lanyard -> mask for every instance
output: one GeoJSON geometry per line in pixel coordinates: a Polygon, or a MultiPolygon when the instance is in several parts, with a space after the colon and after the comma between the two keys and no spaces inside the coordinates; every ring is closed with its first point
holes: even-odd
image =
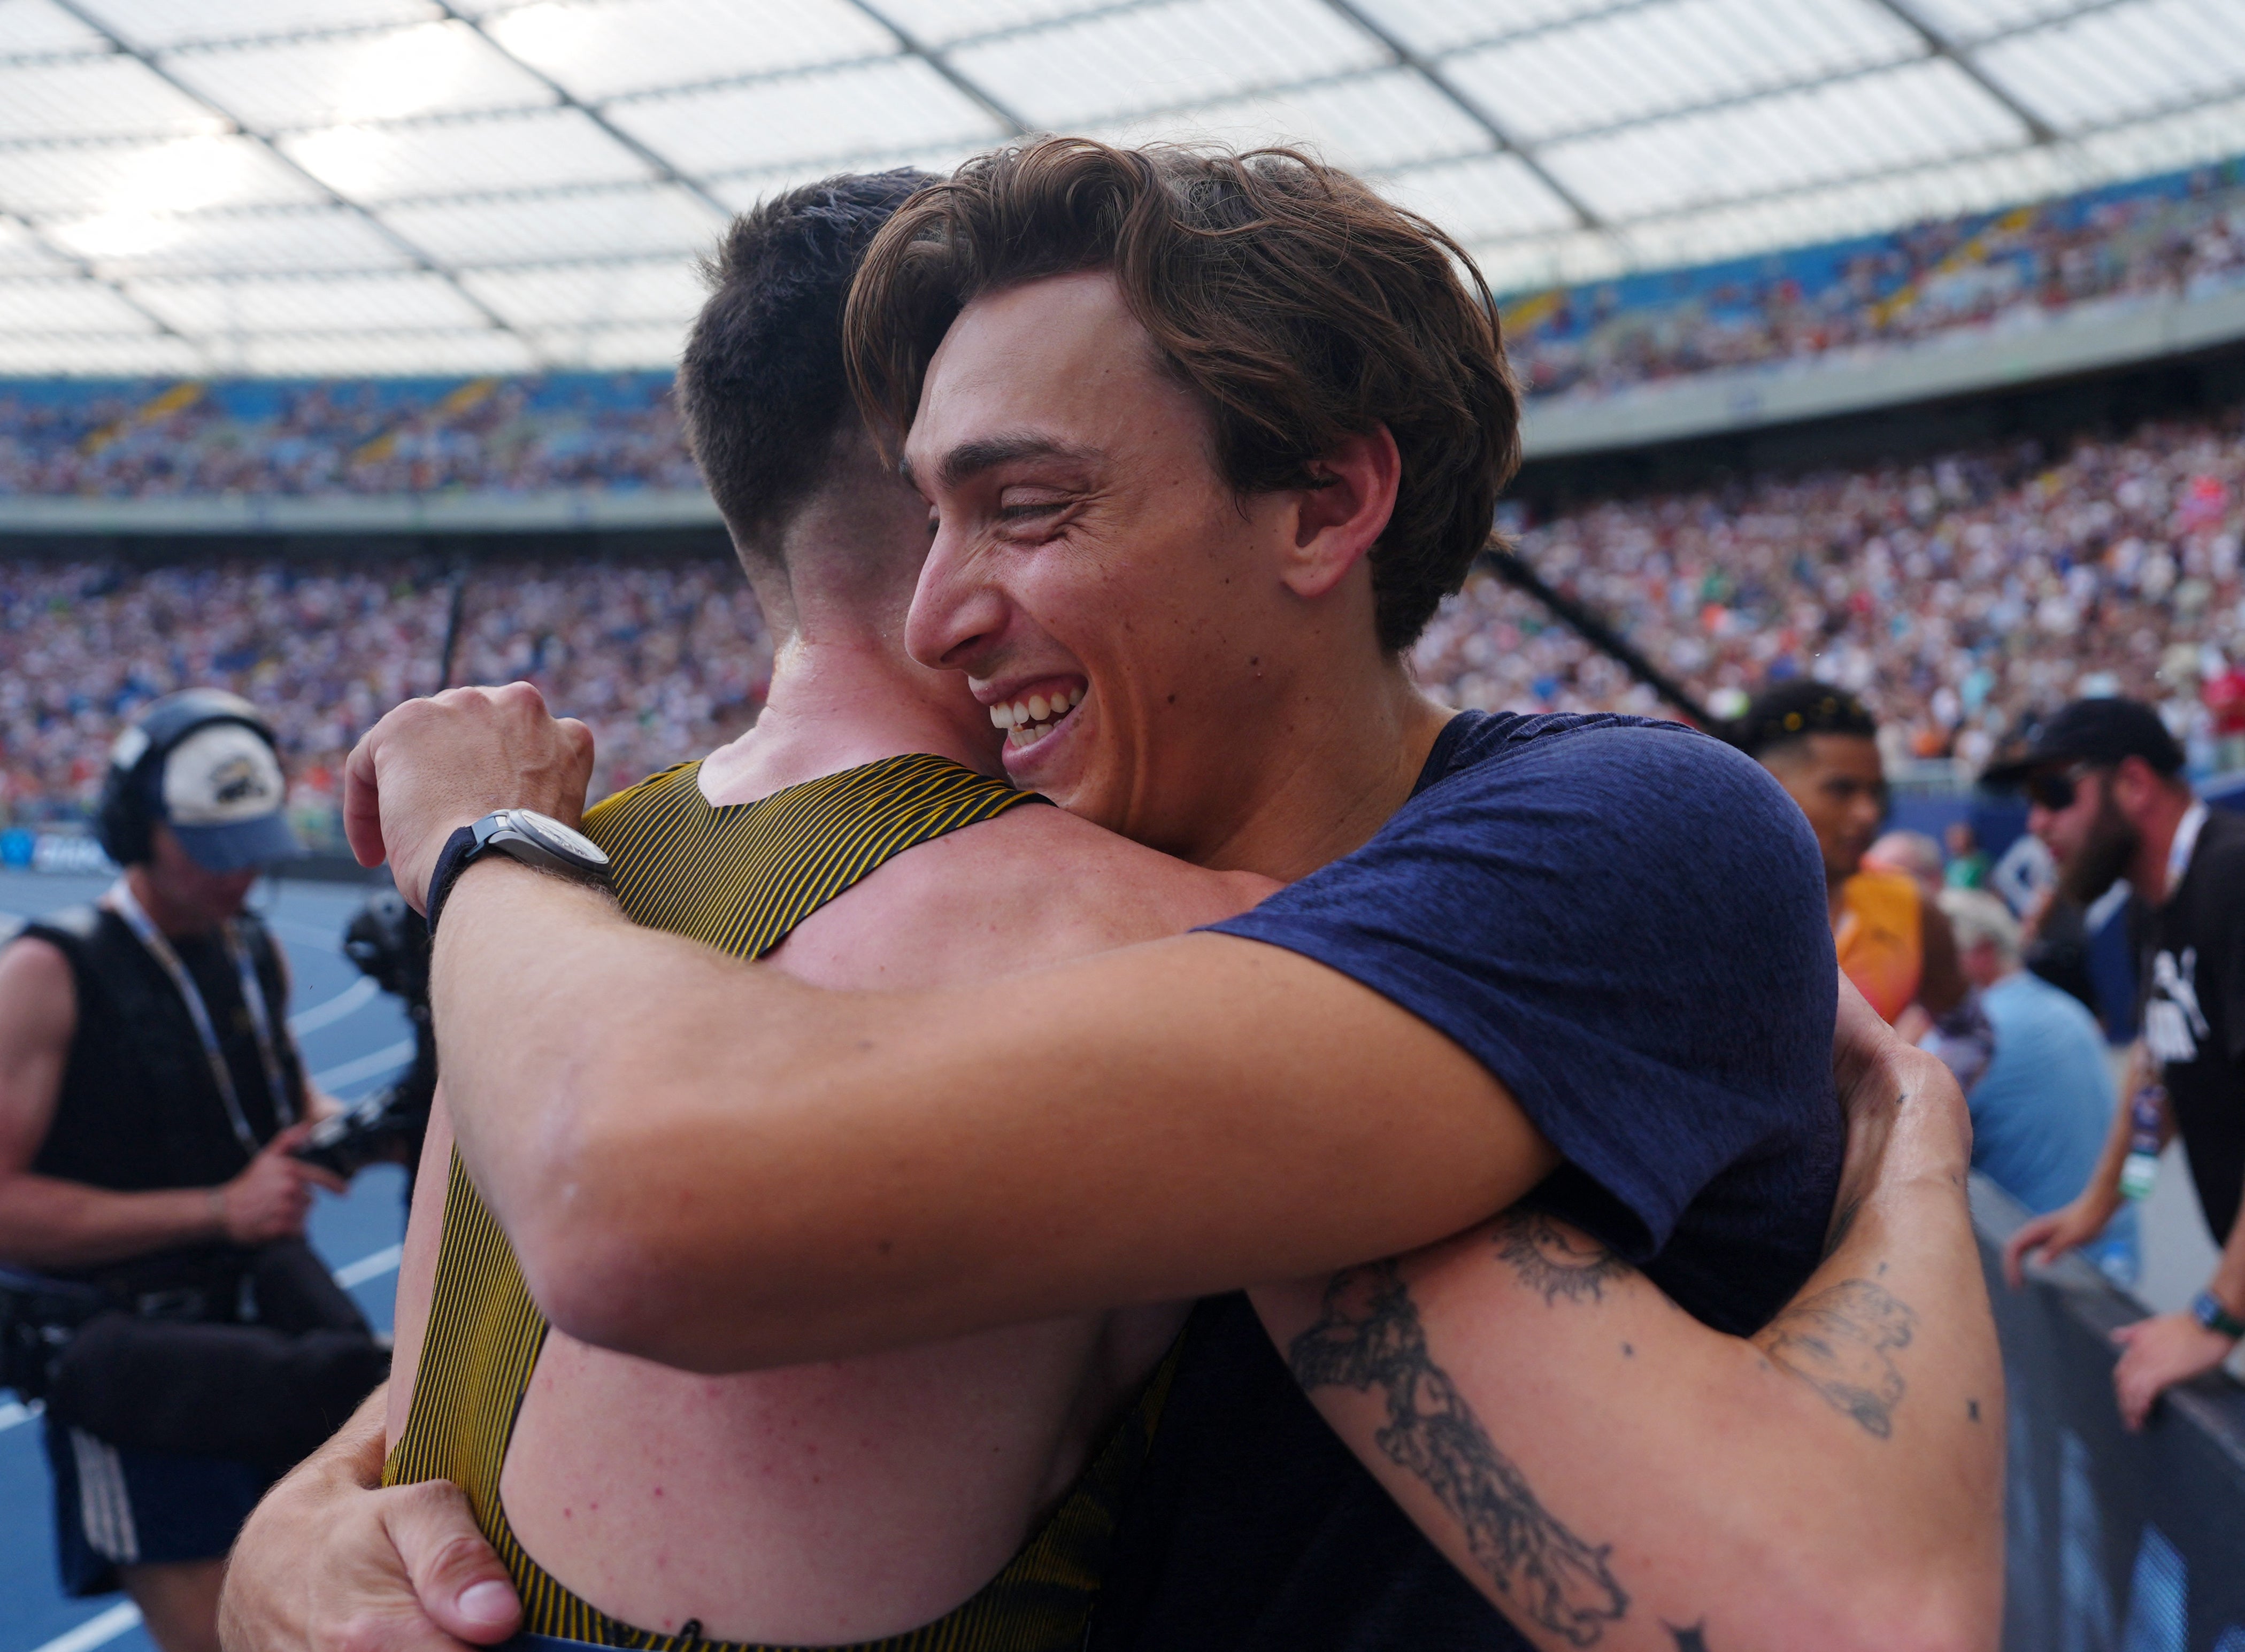
{"type": "MultiPolygon", "coordinates": [[[[175,985],[193,1021],[234,1132],[247,1153],[254,1158],[261,1149],[242,1110],[234,1079],[199,988],[166,938],[146,914],[122,877],[108,893],[113,907],[175,985]]],[[[230,921],[220,927],[221,938],[238,974],[277,1120],[284,1126],[294,1120],[263,992],[248,950],[230,921]]]]}

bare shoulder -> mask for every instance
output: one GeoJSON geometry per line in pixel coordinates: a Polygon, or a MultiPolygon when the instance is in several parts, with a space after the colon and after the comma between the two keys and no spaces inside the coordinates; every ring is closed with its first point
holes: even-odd
{"type": "Polygon", "coordinates": [[[17,1037],[43,1027],[68,1038],[75,1015],[75,983],[71,964],[60,947],[37,935],[17,938],[0,946],[0,1026],[17,1037]]]}
{"type": "Polygon", "coordinates": [[[1245,911],[1279,886],[1253,874],[1210,871],[1130,842],[1053,807],[1025,807],[929,842],[895,857],[804,924],[777,959],[792,972],[822,985],[905,988],[1010,972],[1175,934],[1245,911]]]}

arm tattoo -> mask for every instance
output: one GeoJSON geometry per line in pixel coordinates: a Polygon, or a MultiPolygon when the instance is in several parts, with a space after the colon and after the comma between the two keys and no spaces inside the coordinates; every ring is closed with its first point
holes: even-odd
{"type": "Polygon", "coordinates": [[[1916,1317],[1911,1309],[1871,1281],[1850,1278],[1787,1309],[1756,1340],[1774,1363],[1810,1384],[1828,1403],[1881,1439],[1890,1437],[1893,1413],[1906,1387],[1889,1352],[1909,1345],[1916,1317]]]}
{"type": "Polygon", "coordinates": [[[1511,1264],[1526,1285],[1539,1291],[1550,1305],[1563,1297],[1570,1301],[1601,1301],[1604,1283],[1628,1275],[1631,1267],[1609,1249],[1584,1236],[1565,1231],[1551,1218],[1534,1211],[1523,1211],[1498,1219],[1492,1236],[1501,1256],[1511,1264]]]}
{"type": "Polygon", "coordinates": [[[1624,1616],[1630,1601],[1607,1567],[1611,1546],[1593,1546],[1578,1538],[1543,1508],[1519,1468],[1496,1449],[1448,1377],[1431,1358],[1425,1332],[1397,1263],[1389,1261],[1343,1271],[1327,1287],[1319,1319],[1293,1341],[1287,1352],[1290,1369],[1306,1391],[1333,1385],[1384,1394],[1387,1421],[1373,1438],[1387,1458],[1424,1480],[1463,1531],[1472,1555],[1502,1593],[1515,1599],[1532,1622],[1580,1648],[1597,1642],[1606,1623],[1624,1616]]]}

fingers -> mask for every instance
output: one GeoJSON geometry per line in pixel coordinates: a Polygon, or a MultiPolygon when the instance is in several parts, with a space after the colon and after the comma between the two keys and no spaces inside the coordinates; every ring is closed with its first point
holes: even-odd
{"type": "Polygon", "coordinates": [[[292,1159],[289,1162],[291,1170],[300,1184],[311,1184],[336,1195],[348,1194],[349,1187],[347,1180],[326,1168],[292,1159]]]}
{"type": "Polygon", "coordinates": [[[379,722],[355,745],[346,762],[343,816],[347,841],[359,863],[369,868],[379,866],[386,857],[382,831],[375,756],[376,745],[383,729],[379,722]]]}
{"type": "Polygon", "coordinates": [[[513,1634],[521,1622],[521,1608],[505,1569],[476,1527],[465,1495],[448,1482],[434,1481],[401,1489],[387,1500],[383,1520],[424,1611],[440,1628],[470,1643],[492,1644],[513,1634]]]}
{"type": "Polygon", "coordinates": [[[2004,1248],[2003,1261],[2005,1281],[2014,1290],[2025,1287],[2024,1265],[2031,1257],[2040,1265],[2047,1265],[2072,1246],[2053,1242],[2062,1223],[2056,1212],[2033,1218],[2017,1230],[2004,1248]]]}

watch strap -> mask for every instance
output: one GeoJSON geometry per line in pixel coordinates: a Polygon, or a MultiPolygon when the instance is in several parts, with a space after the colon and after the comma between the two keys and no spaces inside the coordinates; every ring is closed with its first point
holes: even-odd
{"type": "Polygon", "coordinates": [[[429,937],[432,944],[440,912],[453,884],[475,856],[482,841],[474,824],[460,827],[448,837],[435,864],[424,903],[429,937]]]}
{"type": "Polygon", "coordinates": [[[2233,1339],[2245,1338],[2245,1321],[2230,1313],[2210,1290],[2201,1290],[2192,1303],[2192,1314],[2204,1328],[2233,1339]]]}

